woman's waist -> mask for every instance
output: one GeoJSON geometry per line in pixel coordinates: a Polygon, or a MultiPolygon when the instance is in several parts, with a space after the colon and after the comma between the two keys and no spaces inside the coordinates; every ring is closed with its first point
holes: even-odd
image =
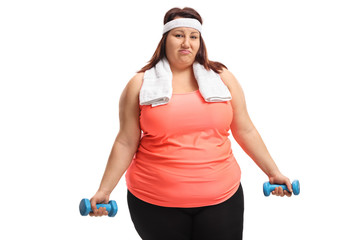
{"type": "Polygon", "coordinates": [[[129,188],[144,200],[156,204],[157,200],[159,204],[164,205],[168,198],[174,202],[187,204],[192,202],[211,201],[217,201],[225,196],[236,187],[240,180],[241,174],[240,168],[235,158],[232,156],[224,161],[212,164],[185,165],[174,167],[174,165],[160,165],[148,164],[135,159],[128,171],[126,175],[127,183],[129,188]]]}
{"type": "Polygon", "coordinates": [[[207,182],[218,181],[222,177],[234,171],[234,169],[239,168],[238,164],[232,153],[226,157],[208,159],[204,158],[189,158],[185,159],[181,158],[175,159],[166,159],[162,158],[156,159],[145,159],[138,155],[135,156],[132,164],[128,171],[132,171],[136,174],[139,174],[139,178],[145,178],[150,181],[172,181],[175,183],[182,183],[207,182]]]}
{"type": "Polygon", "coordinates": [[[197,146],[187,145],[180,146],[174,145],[169,145],[151,146],[141,143],[136,153],[136,158],[146,161],[165,162],[175,162],[194,163],[215,162],[222,161],[228,158],[232,155],[232,151],[230,141],[226,143],[221,145],[213,145],[209,146],[203,145],[195,145],[197,146]]]}

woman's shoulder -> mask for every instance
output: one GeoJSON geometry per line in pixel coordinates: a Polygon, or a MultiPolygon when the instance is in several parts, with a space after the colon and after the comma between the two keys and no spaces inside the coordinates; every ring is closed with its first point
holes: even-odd
{"type": "Polygon", "coordinates": [[[142,87],[144,73],[142,72],[138,73],[136,73],[128,82],[126,88],[125,88],[129,93],[137,95],[140,93],[141,85],[142,87]]]}
{"type": "Polygon", "coordinates": [[[228,68],[223,68],[219,74],[221,78],[225,85],[229,88],[230,92],[233,92],[237,90],[241,89],[241,88],[240,84],[236,78],[232,73],[232,72],[227,69],[228,68]]]}
{"type": "Polygon", "coordinates": [[[126,85],[121,94],[120,101],[120,105],[124,108],[126,106],[131,108],[139,105],[139,98],[140,90],[142,85],[143,73],[137,73],[128,81],[126,85]]]}

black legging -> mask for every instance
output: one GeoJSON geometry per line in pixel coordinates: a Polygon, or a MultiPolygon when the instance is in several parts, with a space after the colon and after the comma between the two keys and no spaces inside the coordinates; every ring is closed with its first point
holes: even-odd
{"type": "Polygon", "coordinates": [[[242,240],[243,223],[244,201],[242,186],[240,186],[236,193],[229,199],[222,203],[216,205],[192,208],[172,208],[153,205],[145,202],[137,198],[129,191],[127,197],[131,218],[138,233],[143,240],[242,240]]]}

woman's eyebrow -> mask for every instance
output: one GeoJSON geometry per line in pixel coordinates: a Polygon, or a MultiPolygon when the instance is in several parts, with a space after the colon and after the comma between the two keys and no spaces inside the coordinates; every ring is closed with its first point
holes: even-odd
{"type": "MultiPolygon", "coordinates": [[[[179,31],[180,32],[185,33],[185,31],[180,29],[176,30],[175,31],[175,32],[179,31]]],[[[199,32],[191,32],[191,34],[195,34],[193,33],[198,34],[199,34],[199,32]]]]}

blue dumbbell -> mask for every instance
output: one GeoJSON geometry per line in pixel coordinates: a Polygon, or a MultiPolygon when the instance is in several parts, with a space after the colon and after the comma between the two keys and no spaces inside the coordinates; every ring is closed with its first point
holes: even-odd
{"type": "MultiPolygon", "coordinates": [[[[113,217],[117,214],[118,208],[116,202],[117,201],[112,200],[107,204],[96,204],[97,209],[101,207],[105,207],[109,217],[113,217]]],[[[87,216],[91,211],[92,213],[91,205],[89,199],[85,199],[85,198],[81,200],[79,207],[80,213],[83,216],[87,216]]]]}
{"type": "MultiPolygon", "coordinates": [[[[283,185],[271,184],[269,182],[265,182],[263,185],[263,191],[265,196],[269,196],[271,192],[275,190],[276,187],[282,187],[283,190],[288,190],[286,186],[287,185],[283,185]]],[[[300,192],[300,185],[298,180],[294,180],[292,184],[292,187],[294,195],[298,195],[300,192]]]]}

